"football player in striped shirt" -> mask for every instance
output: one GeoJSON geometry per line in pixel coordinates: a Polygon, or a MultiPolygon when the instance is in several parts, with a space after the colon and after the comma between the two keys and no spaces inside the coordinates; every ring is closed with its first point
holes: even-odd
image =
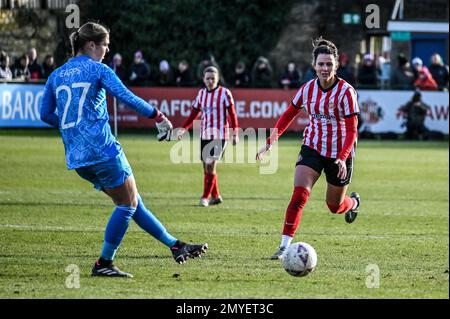
{"type": "Polygon", "coordinates": [[[312,63],[317,75],[315,79],[306,82],[299,90],[286,110],[279,119],[271,136],[267,139],[266,144],[256,155],[259,161],[292,122],[295,116],[304,108],[309,115],[310,123],[305,129],[303,135],[303,144],[296,164],[293,195],[286,211],[280,246],[270,259],[282,259],[286,249],[290,244],[299,225],[303,210],[308,200],[311,190],[324,170],[327,182],[326,203],[330,211],[335,214],[345,214],[345,221],[350,224],[356,219],[360,202],[360,197],[355,191],[350,196],[346,196],[347,189],[351,181],[357,136],[357,116],[359,109],[355,88],[335,75],[338,67],[338,50],[332,42],[319,38],[313,43],[312,63]]]}
{"type": "Polygon", "coordinates": [[[229,136],[229,131],[228,116],[230,117],[232,133],[232,142],[234,146],[239,142],[238,127],[238,122],[233,99],[231,92],[226,88],[219,85],[219,71],[215,66],[205,67],[203,80],[206,87],[200,90],[192,107],[191,113],[178,132],[177,137],[181,139],[201,112],[201,158],[203,163],[204,177],[204,190],[199,203],[200,206],[216,205],[223,202],[218,186],[217,163],[220,159],[226,147],[229,136]]]}
{"type": "Polygon", "coordinates": [[[101,62],[109,49],[109,29],[97,23],[88,22],[72,33],[70,38],[74,57],[52,73],[45,86],[41,109],[41,119],[60,130],[65,149],[68,170],[74,169],[80,176],[93,184],[95,188],[107,194],[116,205],[106,227],[102,251],[92,270],[92,276],[119,277],[132,277],[132,275],[122,271],[113,265],[113,260],[127,230],[130,220],[133,219],[141,228],[168,247],[177,263],[184,263],[187,258],[198,257],[207,249],[207,244],[192,245],[182,242],[170,234],[152,212],[146,208],[138,191],[132,170],[120,144],[111,132],[106,100],[106,91],[143,116],[155,119],[158,132],[158,140],[169,140],[173,125],[160,111],[129,91],[111,69],[101,62]]]}

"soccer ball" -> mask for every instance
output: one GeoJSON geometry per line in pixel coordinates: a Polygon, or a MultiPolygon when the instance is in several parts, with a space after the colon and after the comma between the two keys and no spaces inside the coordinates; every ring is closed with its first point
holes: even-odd
{"type": "Polygon", "coordinates": [[[315,249],[310,245],[306,243],[302,242],[298,242],[290,245],[287,249],[284,256],[283,261],[283,267],[286,271],[288,273],[293,276],[303,277],[314,271],[317,264],[317,255],[315,249]]]}

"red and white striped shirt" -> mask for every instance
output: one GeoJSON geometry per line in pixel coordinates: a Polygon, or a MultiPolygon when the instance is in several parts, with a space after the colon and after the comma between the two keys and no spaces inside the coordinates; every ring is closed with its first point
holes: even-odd
{"type": "Polygon", "coordinates": [[[238,126],[237,117],[235,112],[234,101],[230,90],[221,86],[216,87],[213,91],[209,91],[205,88],[200,90],[192,106],[192,111],[191,115],[182,126],[188,129],[199,112],[201,112],[201,139],[228,139],[228,126],[227,111],[229,112],[231,123],[231,127],[235,130],[238,126]]]}
{"type": "MultiPolygon", "coordinates": [[[[320,87],[319,80],[316,78],[306,83],[300,88],[292,101],[292,105],[297,108],[303,108],[307,111],[310,121],[309,125],[305,129],[303,135],[303,144],[314,149],[323,156],[330,158],[336,158],[343,146],[346,136],[346,130],[344,118],[360,112],[355,89],[344,80],[338,79],[330,89],[325,90],[320,87]]],[[[354,156],[354,145],[351,151],[351,156],[354,156]]]]}

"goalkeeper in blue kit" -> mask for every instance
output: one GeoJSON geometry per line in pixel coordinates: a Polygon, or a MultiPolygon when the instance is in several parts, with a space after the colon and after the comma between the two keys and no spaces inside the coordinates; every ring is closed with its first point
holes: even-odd
{"type": "Polygon", "coordinates": [[[188,258],[198,257],[208,249],[208,244],[191,244],[185,243],[172,236],[161,223],[145,206],[139,194],[132,171],[121,146],[112,133],[109,123],[105,90],[123,102],[129,107],[143,116],[155,119],[158,132],[157,139],[170,141],[173,127],[171,123],[163,114],[127,89],[112,70],[101,62],[109,49],[109,29],[97,23],[88,22],[71,34],[70,38],[74,57],[52,73],[45,86],[41,109],[41,120],[59,129],[64,143],[67,166],[69,170],[74,169],[80,176],[93,184],[95,188],[104,192],[110,197],[116,206],[106,226],[103,247],[99,258],[92,268],[92,276],[123,277],[132,277],[131,274],[121,271],[113,264],[113,260],[128,227],[131,218],[143,229],[168,247],[177,263],[185,263],[188,258]]]}

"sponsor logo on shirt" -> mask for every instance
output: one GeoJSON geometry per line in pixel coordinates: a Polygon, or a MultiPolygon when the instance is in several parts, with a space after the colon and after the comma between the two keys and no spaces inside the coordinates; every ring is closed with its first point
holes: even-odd
{"type": "Polygon", "coordinates": [[[311,117],[315,119],[321,120],[322,119],[330,120],[332,119],[336,119],[335,115],[331,114],[332,115],[320,114],[311,114],[311,117]]]}

